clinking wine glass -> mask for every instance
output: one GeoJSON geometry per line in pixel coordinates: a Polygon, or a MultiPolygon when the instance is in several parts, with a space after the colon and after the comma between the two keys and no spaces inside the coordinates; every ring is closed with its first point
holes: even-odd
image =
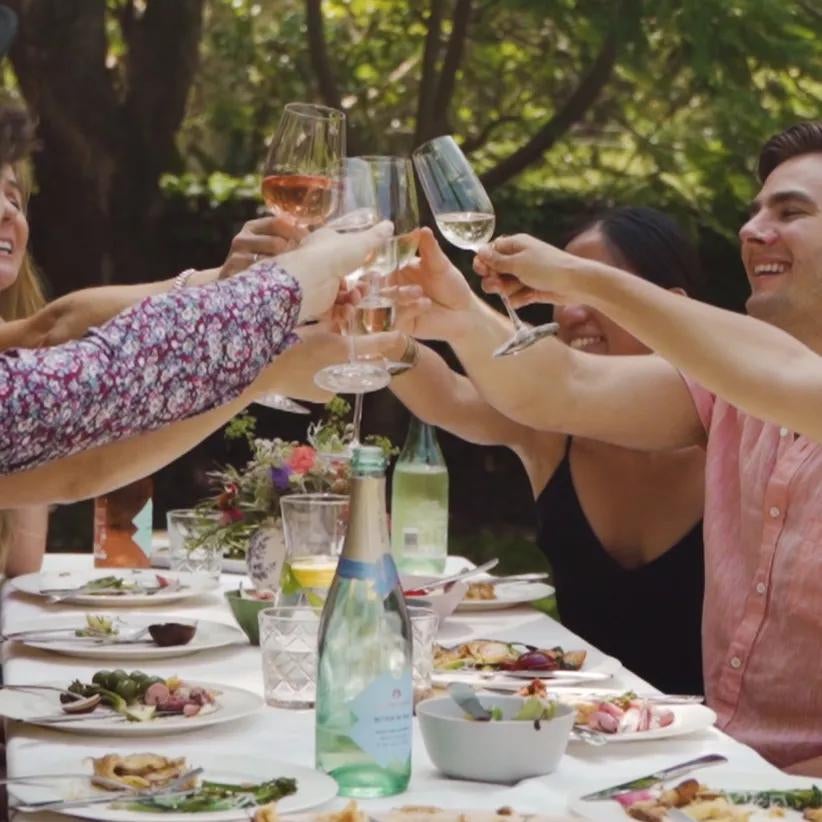
{"type": "MultiPolygon", "coordinates": [[[[414,165],[439,230],[448,242],[462,249],[476,251],[492,237],[495,225],[495,212],[489,196],[464,154],[451,136],[441,136],[427,142],[413,152],[414,165]]],[[[519,318],[505,295],[500,295],[507,313],[514,327],[514,335],[494,351],[494,356],[499,357],[518,353],[544,337],[555,334],[558,327],[555,322],[532,327],[519,318]]]]}
{"type": "Polygon", "coordinates": [[[350,284],[364,284],[369,291],[354,309],[354,318],[349,329],[350,351],[348,362],[331,365],[316,373],[315,382],[322,388],[339,393],[363,393],[381,389],[389,383],[391,374],[385,364],[356,358],[355,341],[357,336],[391,330],[393,326],[395,308],[393,299],[381,292],[385,278],[411,258],[416,250],[416,229],[419,223],[418,208],[411,163],[407,158],[380,156],[367,156],[346,159],[339,212],[327,225],[339,231],[361,231],[382,220],[392,220],[395,234],[375,252],[363,267],[351,273],[347,279],[350,284]]]}
{"type": "MultiPolygon", "coordinates": [[[[290,215],[301,225],[312,229],[322,225],[337,206],[340,187],[340,163],[345,154],[345,116],[342,111],[319,105],[295,102],[286,105],[272,140],[264,167],[261,188],[264,201],[273,214],[284,212],[290,215]]],[[[310,413],[309,409],[282,395],[271,394],[259,399],[259,404],[289,413],[310,413]]]]}

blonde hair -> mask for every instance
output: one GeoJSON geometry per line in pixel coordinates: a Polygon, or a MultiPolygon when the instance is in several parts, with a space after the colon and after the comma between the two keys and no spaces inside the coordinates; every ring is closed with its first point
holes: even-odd
{"type": "MultiPolygon", "coordinates": [[[[0,318],[6,321],[24,318],[34,313],[44,306],[46,302],[39,276],[30,254],[26,249],[15,282],[6,289],[0,292],[0,318]]],[[[12,515],[10,511],[0,511],[0,571],[5,568],[7,558],[13,539],[12,515]]],[[[12,165],[20,188],[23,200],[22,209],[26,212],[31,189],[31,174],[28,166],[23,160],[12,165]]]]}

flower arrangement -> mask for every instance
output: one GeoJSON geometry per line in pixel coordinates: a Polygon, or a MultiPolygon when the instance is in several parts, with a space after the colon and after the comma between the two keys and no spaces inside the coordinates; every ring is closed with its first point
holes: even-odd
{"type": "MultiPolygon", "coordinates": [[[[216,493],[197,507],[204,512],[220,512],[220,523],[215,527],[224,546],[223,553],[227,558],[244,558],[251,536],[261,525],[279,520],[280,514],[280,497],[297,493],[322,493],[347,494],[349,490],[349,459],[347,450],[353,436],[352,426],[346,420],[351,405],[336,396],[326,407],[325,419],[309,426],[307,437],[309,444],[285,441],[279,438],[268,440],[255,437],[256,419],[246,412],[234,418],[225,429],[227,439],[246,439],[252,456],[243,468],[226,466],[209,474],[209,479],[216,493]]],[[[385,437],[367,437],[368,442],[382,446],[390,457],[396,451],[385,437]]],[[[215,534],[213,520],[207,523],[204,518],[203,540],[215,534]]]]}

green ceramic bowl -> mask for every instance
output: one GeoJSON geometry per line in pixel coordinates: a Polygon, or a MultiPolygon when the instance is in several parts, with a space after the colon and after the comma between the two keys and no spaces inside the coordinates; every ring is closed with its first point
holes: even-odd
{"type": "Polygon", "coordinates": [[[225,595],[235,620],[246,635],[253,646],[259,646],[259,635],[258,616],[259,612],[274,605],[271,600],[257,600],[242,597],[239,589],[234,591],[227,591],[225,595]]]}

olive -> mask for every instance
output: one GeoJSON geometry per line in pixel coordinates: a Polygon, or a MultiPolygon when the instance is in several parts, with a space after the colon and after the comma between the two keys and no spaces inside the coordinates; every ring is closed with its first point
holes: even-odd
{"type": "Polygon", "coordinates": [[[92,679],[92,683],[105,687],[111,675],[111,672],[107,670],[100,670],[93,675],[92,679]]]}
{"type": "Polygon", "coordinates": [[[128,678],[121,679],[115,684],[114,691],[128,703],[134,702],[138,697],[140,690],[139,684],[135,680],[128,678]]]}
{"type": "Polygon", "coordinates": [[[135,670],[129,674],[129,678],[138,682],[141,682],[148,679],[149,675],[144,672],[139,670],[135,670]]]}
{"type": "Polygon", "coordinates": [[[140,695],[146,694],[145,693],[152,684],[160,683],[165,684],[165,680],[163,678],[155,676],[147,676],[147,678],[139,683],[140,691],[140,695]]]}

